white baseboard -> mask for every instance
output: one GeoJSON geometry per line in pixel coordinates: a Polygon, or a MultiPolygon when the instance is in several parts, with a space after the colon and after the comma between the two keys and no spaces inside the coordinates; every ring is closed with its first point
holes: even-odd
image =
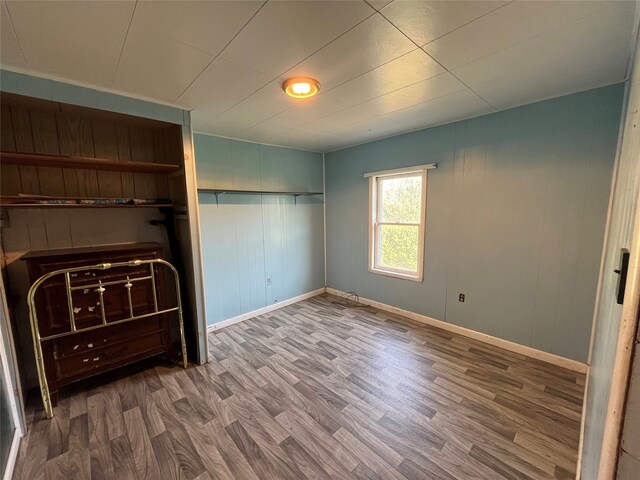
{"type": "Polygon", "coordinates": [[[18,429],[15,429],[10,451],[5,470],[3,477],[4,480],[10,480],[12,479],[19,448],[21,438],[18,429]]]}
{"type": "Polygon", "coordinates": [[[207,326],[207,332],[211,332],[243,321],[248,319],[274,311],[284,307],[312,297],[325,293],[325,288],[321,288],[271,305],[230,318],[207,326]]]}
{"type": "MultiPolygon", "coordinates": [[[[403,316],[422,323],[455,333],[495,346],[539,360],[552,364],[583,374],[587,373],[588,367],[586,364],[570,359],[489,335],[439,320],[420,314],[389,305],[373,300],[360,297],[359,302],[376,308],[403,316]]],[[[332,288],[327,287],[325,292],[340,296],[348,294],[332,288]]]]}

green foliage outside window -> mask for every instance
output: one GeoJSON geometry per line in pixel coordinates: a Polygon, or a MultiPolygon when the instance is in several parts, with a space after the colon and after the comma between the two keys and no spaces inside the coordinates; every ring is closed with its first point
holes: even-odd
{"type": "Polygon", "coordinates": [[[421,214],[421,176],[412,176],[412,177],[380,179],[379,184],[379,213],[378,222],[383,224],[378,226],[379,230],[379,252],[378,263],[381,267],[385,267],[416,272],[418,268],[419,227],[421,214]],[[390,222],[394,225],[384,225],[390,222]]]}

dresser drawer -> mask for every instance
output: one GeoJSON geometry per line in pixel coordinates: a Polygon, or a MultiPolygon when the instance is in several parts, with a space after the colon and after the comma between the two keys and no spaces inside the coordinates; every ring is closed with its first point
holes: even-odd
{"type": "Polygon", "coordinates": [[[88,349],[75,355],[71,355],[60,358],[54,359],[57,379],[59,384],[67,383],[78,378],[82,378],[109,370],[128,363],[157,354],[165,352],[166,348],[162,332],[159,331],[117,342],[110,345],[88,349]]]}
{"type": "Polygon", "coordinates": [[[127,339],[134,338],[162,330],[163,328],[160,318],[156,317],[146,319],[138,320],[119,325],[94,330],[75,334],[71,336],[60,338],[52,341],[53,347],[53,355],[56,360],[66,357],[80,354],[98,348],[109,346],[127,339]]]}
{"type": "MultiPolygon", "coordinates": [[[[90,327],[100,327],[43,342],[43,360],[50,391],[55,394],[60,387],[146,358],[161,354],[169,354],[173,348],[171,324],[177,317],[176,313],[157,315],[114,325],[109,323],[130,318],[129,297],[130,292],[134,317],[155,312],[154,292],[150,279],[140,279],[150,276],[150,264],[128,265],[102,270],[81,271],[70,273],[75,324],[78,330],[90,327]],[[105,285],[102,298],[97,290],[98,282],[115,282],[125,280],[125,283],[105,285]],[[130,290],[125,287],[127,275],[133,281],[130,290]],[[102,327],[102,308],[104,308],[107,325],[102,327]]],[[[27,261],[30,281],[34,282],[43,274],[56,270],[90,266],[102,263],[124,263],[133,260],[148,260],[161,258],[163,246],[155,243],[141,243],[36,252],[31,252],[22,257],[27,261]]],[[[35,300],[41,337],[71,332],[71,328],[68,301],[64,275],[58,275],[43,283],[35,296],[35,300]]],[[[165,268],[156,265],[154,269],[156,285],[156,299],[160,310],[168,304],[165,277],[165,268]]]]}

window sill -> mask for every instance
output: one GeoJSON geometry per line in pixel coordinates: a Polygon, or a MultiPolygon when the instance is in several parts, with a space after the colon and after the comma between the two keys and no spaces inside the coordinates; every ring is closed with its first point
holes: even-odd
{"type": "Polygon", "coordinates": [[[422,275],[418,276],[391,271],[373,268],[369,268],[369,272],[380,275],[389,277],[412,281],[420,283],[423,281],[422,275]]]}

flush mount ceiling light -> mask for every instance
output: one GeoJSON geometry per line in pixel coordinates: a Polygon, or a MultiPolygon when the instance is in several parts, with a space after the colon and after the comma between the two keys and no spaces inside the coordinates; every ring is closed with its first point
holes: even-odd
{"type": "Polygon", "coordinates": [[[317,94],[320,88],[320,85],[318,81],[309,77],[294,77],[284,81],[282,87],[286,94],[294,98],[308,98],[317,94]]]}

